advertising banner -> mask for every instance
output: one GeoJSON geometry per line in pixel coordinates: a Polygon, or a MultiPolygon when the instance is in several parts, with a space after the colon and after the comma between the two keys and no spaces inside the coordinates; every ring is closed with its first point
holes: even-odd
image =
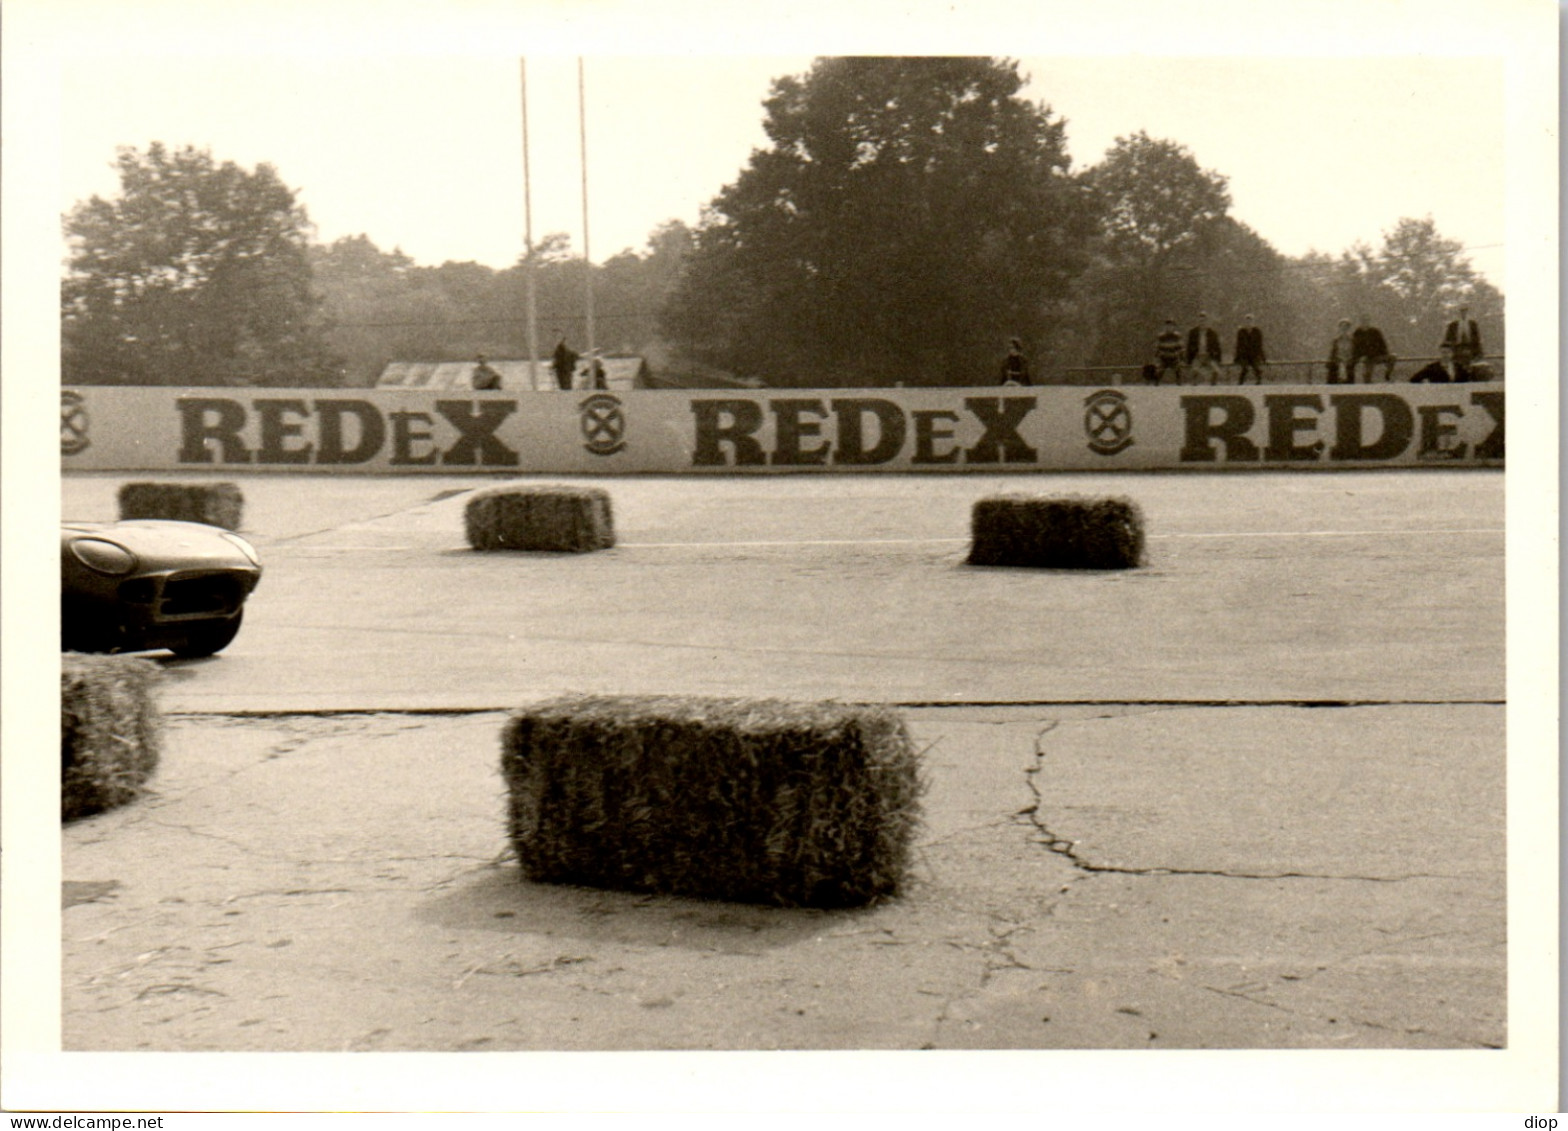
{"type": "Polygon", "coordinates": [[[403,389],[286,389],[77,387],[61,390],[61,454],[65,471],[302,471],[315,473],[712,474],[814,472],[985,472],[1416,467],[1502,467],[1504,460],[1504,393],[1499,384],[1401,385],[1356,386],[894,388],[505,393],[403,389]]]}

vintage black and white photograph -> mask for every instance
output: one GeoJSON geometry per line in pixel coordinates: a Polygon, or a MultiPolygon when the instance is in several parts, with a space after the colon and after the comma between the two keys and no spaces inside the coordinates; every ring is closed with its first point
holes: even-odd
{"type": "Polygon", "coordinates": [[[23,2],[7,43],[5,367],[5,1107],[14,1110],[1015,1110],[1550,1111],[1557,1109],[1556,6],[1546,3],[1181,4],[866,6],[865,12],[585,9],[549,5],[126,7],[23,2]]]}

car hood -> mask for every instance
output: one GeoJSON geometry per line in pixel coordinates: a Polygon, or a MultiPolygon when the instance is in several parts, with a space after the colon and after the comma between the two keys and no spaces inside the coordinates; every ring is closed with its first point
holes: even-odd
{"type": "Polygon", "coordinates": [[[67,522],[62,524],[62,537],[99,537],[120,545],[134,554],[146,567],[164,563],[176,563],[186,568],[203,565],[222,566],[226,568],[255,568],[238,547],[223,536],[225,532],[219,528],[196,523],[171,520],[137,519],[114,522],[67,522]]]}

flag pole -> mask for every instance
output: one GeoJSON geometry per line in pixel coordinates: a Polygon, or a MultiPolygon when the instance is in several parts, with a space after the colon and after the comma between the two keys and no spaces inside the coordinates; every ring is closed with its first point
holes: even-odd
{"type": "Polygon", "coordinates": [[[582,175],[583,247],[585,276],[586,351],[590,359],[589,364],[590,385],[593,378],[593,361],[595,338],[592,270],[589,239],[588,178],[584,71],[583,58],[579,56],[577,60],[579,95],[579,119],[582,175]]]}
{"type": "Polygon", "coordinates": [[[532,238],[531,191],[527,97],[526,58],[520,59],[523,178],[525,215],[525,264],[526,310],[530,385],[535,391],[539,388],[537,371],[538,343],[536,288],[536,265],[532,238]]]}

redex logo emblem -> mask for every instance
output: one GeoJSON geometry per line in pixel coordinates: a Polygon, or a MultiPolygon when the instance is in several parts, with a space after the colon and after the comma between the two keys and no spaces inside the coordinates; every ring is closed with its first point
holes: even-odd
{"type": "Polygon", "coordinates": [[[1114,390],[1102,390],[1085,399],[1084,428],[1089,440],[1088,448],[1098,454],[1107,456],[1119,453],[1134,443],[1132,435],[1132,418],[1125,394],[1114,390]]]}
{"type": "Polygon", "coordinates": [[[591,396],[580,403],[580,427],[585,440],[585,448],[593,454],[603,456],[615,454],[626,447],[625,434],[626,425],[621,403],[616,396],[601,393],[591,396]]]}
{"type": "Polygon", "coordinates": [[[63,390],[61,396],[61,451],[63,455],[76,455],[90,447],[89,430],[89,420],[83,398],[73,391],[63,390]]]}

